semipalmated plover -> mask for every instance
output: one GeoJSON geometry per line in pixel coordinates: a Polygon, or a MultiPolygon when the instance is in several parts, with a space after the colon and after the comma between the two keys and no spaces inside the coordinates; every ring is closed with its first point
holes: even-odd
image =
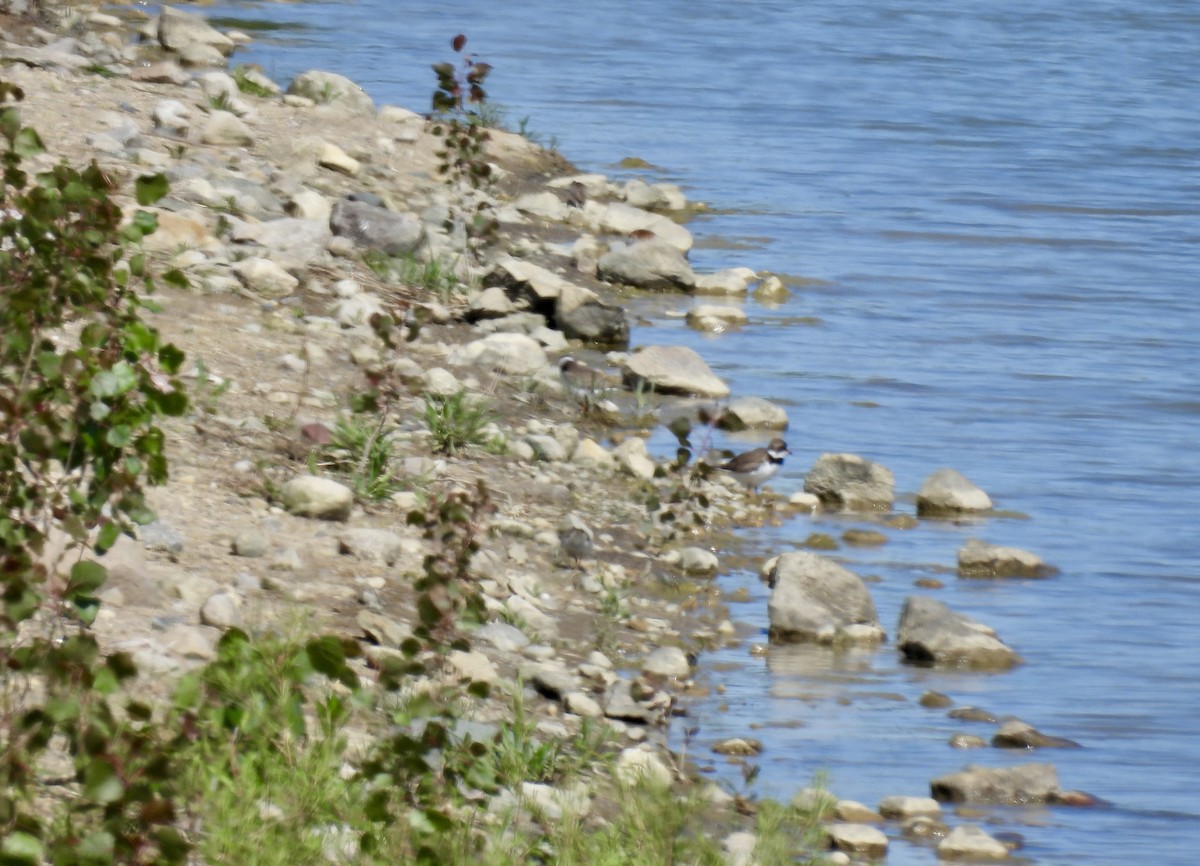
{"type": "Polygon", "coordinates": [[[578,568],[580,560],[592,556],[594,548],[594,535],[590,527],[574,513],[567,513],[558,527],[558,537],[561,551],[571,558],[578,568]]]}
{"type": "Polygon", "coordinates": [[[566,355],[559,362],[560,374],[564,385],[573,398],[586,405],[594,404],[598,397],[615,386],[615,380],[610,375],[591,367],[585,363],[566,355]]]}
{"type": "Polygon", "coordinates": [[[774,438],[764,447],[751,450],[735,456],[716,468],[729,472],[741,483],[756,494],[759,486],[774,475],[786,456],[791,454],[785,442],[779,438],[774,438]]]}

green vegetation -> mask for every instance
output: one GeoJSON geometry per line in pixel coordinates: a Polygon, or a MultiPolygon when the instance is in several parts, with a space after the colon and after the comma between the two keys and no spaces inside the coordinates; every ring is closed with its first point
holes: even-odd
{"type": "MultiPolygon", "coordinates": [[[[694,783],[681,791],[646,781],[622,782],[606,723],[584,724],[567,736],[548,735],[530,718],[522,685],[515,684],[504,725],[487,726],[472,717],[491,687],[459,676],[450,661],[489,614],[470,567],[495,510],[485,486],[447,492],[406,517],[423,530],[428,552],[411,583],[416,599],[412,635],[397,648],[369,647],[306,623],[272,632],[225,631],[210,662],[179,680],[168,703],[153,703],[129,653],[104,653],[92,631],[107,571],[94,560],[134,526],[152,519],[144,489],[169,477],[163,419],[187,414],[190,400],[178,376],[185,358],[144,319],[156,281],[139,242],[157,228],[153,214],[139,208],[125,220],[114,183],[95,163],[80,170],[64,163],[32,175],[22,165],[44,146],[9,103],[23,98],[20,89],[0,80],[0,167],[0,498],[0,863],[4,866],[168,866],[193,862],[266,866],[338,862],[369,864],[605,864],[724,863],[719,839],[743,822],[728,806],[714,805],[694,783]],[[525,784],[544,783],[566,798],[559,818],[525,784]]],[[[387,494],[392,483],[389,419],[400,403],[400,385],[386,375],[371,373],[353,408],[364,415],[340,420],[327,456],[367,499],[387,494]]],[[[485,442],[488,407],[462,393],[426,400],[425,417],[436,449],[450,453],[485,442]]],[[[812,849],[813,816],[763,802],[758,806],[758,864],[794,863],[812,849]]],[[[138,177],[132,190],[141,208],[168,193],[165,177],[138,177]]],[[[198,364],[199,413],[212,413],[221,391],[198,364]]],[[[393,323],[383,315],[373,325],[392,346],[393,323]]],[[[466,80],[474,88],[487,73],[472,61],[466,80]]],[[[169,270],[156,279],[183,287],[183,275],[169,270]]]]}
{"type": "Polygon", "coordinates": [[[379,251],[371,250],[363,254],[363,263],[384,282],[418,288],[442,301],[447,301],[462,290],[461,283],[455,275],[453,264],[437,259],[421,262],[413,254],[397,257],[389,256],[379,251]]]}
{"type": "Polygon", "coordinates": [[[271,89],[261,84],[251,76],[255,69],[244,64],[238,64],[230,73],[237,85],[240,92],[262,98],[269,98],[275,95],[271,89]]]}
{"type": "Polygon", "coordinates": [[[463,53],[468,39],[460,33],[452,41],[452,50],[461,57],[459,63],[445,62],[432,65],[438,81],[432,96],[432,110],[437,120],[431,131],[442,139],[442,149],[438,151],[440,173],[452,192],[451,214],[444,227],[452,237],[461,232],[467,254],[478,260],[483,250],[495,240],[498,229],[487,194],[492,182],[492,169],[486,157],[485,146],[489,138],[487,129],[490,112],[484,85],[492,67],[472,54],[463,53]]]}
{"type": "MultiPolygon", "coordinates": [[[[0,704],[0,851],[6,863],[36,863],[48,854],[56,864],[181,862],[187,849],[173,816],[170,735],[152,724],[153,710],[134,696],[117,697],[122,683],[136,674],[127,654],[103,655],[87,627],[95,620],[106,570],[86,554],[108,550],[134,524],[151,520],[142,487],[165,482],[168,468],[159,418],[186,413],[188,400],[177,374],[185,357],[140,318],[155,284],[138,243],[157,228],[153,215],[140,209],[125,226],[112,181],[95,163],[81,170],[63,163],[31,177],[21,163],[45,149],[36,130],[22,126],[15,104],[24,97],[20,89],[0,80],[0,135],[4,140],[0,230],[0,409],[3,418],[0,451],[0,664],[5,671],[0,704]],[[45,767],[57,758],[73,768],[74,795],[49,814],[39,800],[45,793],[45,767]]],[[[136,180],[137,202],[146,206],[167,193],[166,178],[158,175],[136,180]]],[[[179,272],[167,272],[161,279],[186,285],[179,272]]]]}
{"type": "Polygon", "coordinates": [[[402,488],[392,468],[393,448],[390,436],[395,430],[386,420],[386,414],[377,419],[364,416],[343,416],[338,419],[332,431],[332,442],[323,448],[317,460],[321,467],[344,477],[359,498],[374,501],[384,500],[402,488]]]}
{"type": "Polygon", "coordinates": [[[462,389],[450,396],[426,395],[424,399],[424,417],[433,441],[435,451],[453,455],[471,445],[484,445],[488,443],[484,430],[492,419],[486,404],[462,389]]]}

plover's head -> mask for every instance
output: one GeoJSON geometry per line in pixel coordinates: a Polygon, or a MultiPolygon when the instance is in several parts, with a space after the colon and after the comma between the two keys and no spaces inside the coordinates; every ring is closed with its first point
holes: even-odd
{"type": "Polygon", "coordinates": [[[784,457],[791,454],[784,440],[778,438],[774,438],[767,444],[767,451],[770,457],[776,460],[780,460],[784,457]]]}

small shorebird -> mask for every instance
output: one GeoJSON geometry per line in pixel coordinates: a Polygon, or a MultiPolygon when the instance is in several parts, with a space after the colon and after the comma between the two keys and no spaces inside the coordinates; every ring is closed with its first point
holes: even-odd
{"type": "Polygon", "coordinates": [[[567,514],[563,519],[558,528],[559,545],[562,552],[571,558],[577,568],[581,560],[592,556],[594,549],[594,537],[592,529],[580,518],[572,512],[567,514]]]}
{"type": "Polygon", "coordinates": [[[597,402],[598,396],[616,386],[615,380],[609,375],[569,356],[564,356],[559,362],[560,375],[564,385],[573,398],[587,407],[597,402]]]}
{"type": "Polygon", "coordinates": [[[784,440],[774,437],[765,447],[754,449],[735,456],[716,468],[729,472],[741,483],[757,495],[758,487],[774,475],[782,464],[785,457],[791,454],[784,440]]]}

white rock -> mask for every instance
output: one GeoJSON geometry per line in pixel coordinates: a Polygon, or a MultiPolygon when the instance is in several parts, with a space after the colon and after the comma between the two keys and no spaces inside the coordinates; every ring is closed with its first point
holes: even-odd
{"type": "Polygon", "coordinates": [[[267,258],[253,257],[235,263],[231,270],[248,290],[266,299],[277,299],[289,296],[298,288],[299,281],[276,263],[267,258]]]}
{"type": "Polygon", "coordinates": [[[691,665],[685,652],[677,646],[659,647],[643,660],[642,669],[644,673],[667,677],[682,678],[689,676],[691,672],[691,665]]]}
{"type": "Polygon", "coordinates": [[[826,830],[834,847],[843,851],[874,859],[882,857],[886,853],[888,842],[886,835],[879,829],[869,825],[837,822],[827,825],[826,830]]]}
{"type": "Polygon", "coordinates": [[[693,546],[687,546],[681,552],[679,564],[682,571],[686,574],[700,576],[709,576],[715,574],[719,567],[718,557],[709,549],[693,546]]]}
{"type": "Polygon", "coordinates": [[[317,158],[318,165],[350,176],[355,176],[362,170],[359,161],[350,156],[341,147],[326,141],[322,146],[317,158]]]}
{"type": "Polygon", "coordinates": [[[723,295],[744,295],[748,290],[749,284],[757,278],[756,272],[748,268],[741,267],[722,270],[712,274],[696,275],[694,287],[697,294],[723,295]]]}
{"type": "Polygon", "coordinates": [[[220,590],[207,598],[200,609],[200,620],[202,624],[221,629],[235,628],[240,627],[242,623],[240,599],[230,590],[220,590]]]}
{"type": "Polygon", "coordinates": [[[939,858],[955,859],[960,858],[983,859],[1007,859],[1010,853],[1005,845],[974,824],[964,824],[954,828],[938,843],[937,852],[939,858]]]}
{"type": "Polygon", "coordinates": [[[214,110],[210,114],[201,132],[201,141],[205,144],[221,146],[248,146],[254,143],[254,137],[249,125],[230,111],[214,110]]]}
{"type": "Polygon", "coordinates": [[[669,786],[673,780],[673,774],[660,757],[649,747],[639,746],[624,749],[618,757],[615,770],[618,780],[627,785],[635,785],[643,782],[662,787],[669,786]]]}
{"type": "Polygon", "coordinates": [[[506,373],[521,375],[531,374],[546,366],[548,362],[545,351],[537,341],[527,335],[511,333],[497,333],[463,345],[451,353],[449,360],[452,364],[463,366],[473,366],[499,370],[506,373]]]}
{"type": "Polygon", "coordinates": [[[341,521],[348,520],[353,506],[353,493],[348,487],[330,479],[313,476],[299,476],[288,481],[281,490],[281,502],[289,512],[302,516],[341,521]]]}
{"type": "Polygon", "coordinates": [[[637,477],[648,480],[653,478],[655,473],[655,464],[649,455],[645,440],[635,436],[627,439],[615,448],[612,455],[619,467],[624,471],[637,477]]]}

